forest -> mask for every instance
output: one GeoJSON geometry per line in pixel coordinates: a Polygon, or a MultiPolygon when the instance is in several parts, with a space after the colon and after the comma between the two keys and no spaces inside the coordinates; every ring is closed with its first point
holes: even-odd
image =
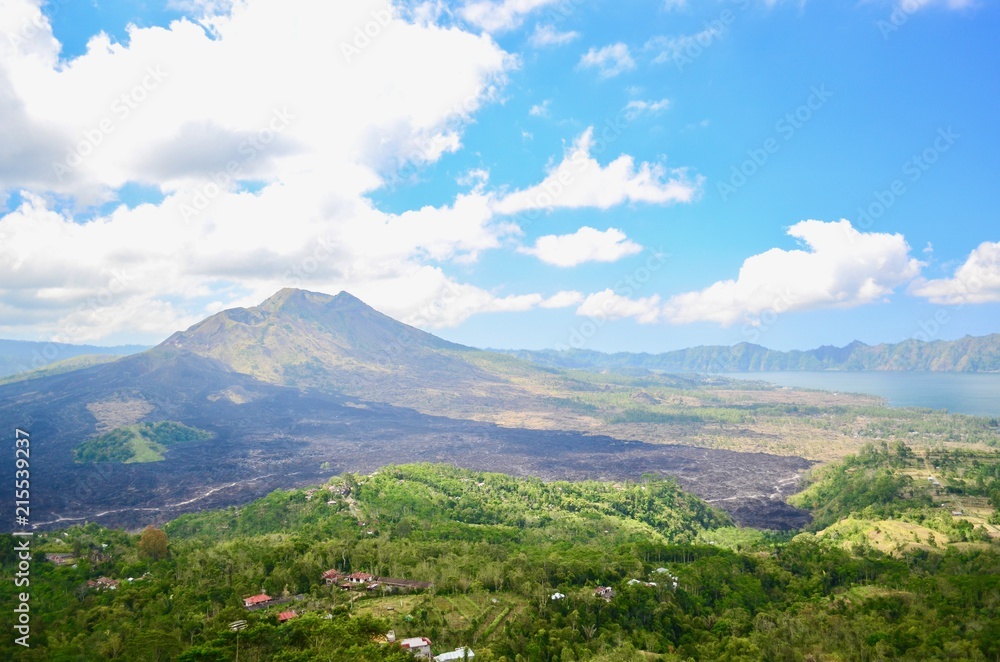
{"type": "MultiPolygon", "coordinates": [[[[728,516],[680,490],[673,481],[651,476],[635,482],[549,482],[426,464],[386,467],[369,476],[346,474],[311,488],[276,492],[243,507],[185,515],[163,526],[132,533],[90,524],[35,535],[31,575],[31,648],[16,647],[9,636],[0,646],[0,656],[28,660],[232,660],[274,660],[412,660],[384,635],[429,637],[435,654],[468,645],[479,660],[996,660],[1000,654],[1000,552],[989,534],[951,542],[943,533],[937,546],[914,545],[885,550],[833,535],[825,525],[853,518],[881,523],[933,505],[900,474],[918,462],[937,461],[947,498],[997,499],[996,458],[959,451],[935,458],[921,457],[903,444],[878,444],[816,473],[801,498],[803,505],[822,505],[809,531],[774,533],[734,527],[728,516]],[[429,590],[346,590],[325,584],[321,574],[330,569],[432,583],[429,590]],[[275,605],[247,611],[242,599],[263,592],[275,599],[275,605]],[[297,617],[280,624],[277,614],[291,610],[297,617]],[[246,620],[246,629],[232,631],[231,624],[246,620]]],[[[16,568],[13,536],[3,535],[0,563],[7,578],[16,568]]],[[[3,582],[4,604],[15,601],[13,581],[3,582]]]]}

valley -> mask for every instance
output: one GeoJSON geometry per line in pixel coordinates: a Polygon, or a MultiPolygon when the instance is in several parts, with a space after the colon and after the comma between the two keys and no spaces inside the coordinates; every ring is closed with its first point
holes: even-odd
{"type": "Polygon", "coordinates": [[[255,309],[226,310],[146,351],[112,361],[0,384],[0,425],[32,429],[36,528],[88,521],[129,528],[168,520],[184,512],[242,503],[276,490],[321,481],[345,471],[368,473],[390,463],[447,462],[460,467],[554,480],[636,480],[645,474],[675,477],[684,488],[729,512],[740,524],[770,529],[796,529],[808,523],[808,514],[785,503],[809,467],[846,456],[871,440],[903,440],[921,449],[955,444],[981,450],[996,447],[1000,434],[993,420],[931,411],[887,408],[878,398],[780,388],[713,377],[584,371],[541,367],[513,357],[454,345],[390,319],[345,293],[334,296],[285,289],[255,309]],[[196,437],[168,447],[134,436],[139,424],[196,430],[196,437]],[[94,450],[113,433],[130,440],[131,451],[94,450]]]}

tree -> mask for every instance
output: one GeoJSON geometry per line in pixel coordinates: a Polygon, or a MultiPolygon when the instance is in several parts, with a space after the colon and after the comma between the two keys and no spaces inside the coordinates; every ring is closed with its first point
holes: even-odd
{"type": "Polygon", "coordinates": [[[148,558],[155,561],[166,558],[168,552],[167,537],[166,532],[149,524],[142,533],[138,545],[138,550],[141,557],[148,558]]]}

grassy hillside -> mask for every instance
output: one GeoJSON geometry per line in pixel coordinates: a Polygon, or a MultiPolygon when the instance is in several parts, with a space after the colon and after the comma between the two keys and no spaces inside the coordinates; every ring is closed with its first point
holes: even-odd
{"type": "MultiPolygon", "coordinates": [[[[139,536],[91,525],[35,535],[32,574],[32,649],[18,651],[18,659],[234,660],[238,636],[228,626],[239,619],[249,622],[239,639],[240,660],[402,660],[398,648],[374,642],[380,633],[430,637],[436,654],[466,644],[482,662],[543,660],[742,660],[811,659],[988,660],[1000,655],[1000,555],[995,545],[900,551],[891,557],[867,545],[846,549],[827,537],[804,533],[791,538],[729,528],[726,518],[666,482],[549,484],[432,465],[386,467],[370,477],[346,475],[314,488],[279,492],[241,508],[185,516],[167,525],[168,554],[162,558],[141,552],[139,536]],[[329,568],[430,582],[432,587],[402,594],[329,588],[319,576],[329,568]],[[257,611],[243,609],[241,599],[263,591],[282,602],[257,611]],[[42,552],[73,554],[76,564],[57,566],[42,560],[42,552]],[[88,587],[85,582],[102,576],[121,581],[115,590],[88,587]],[[293,609],[299,617],[279,625],[277,613],[293,609]],[[600,585],[614,589],[607,599],[594,593],[600,585]]],[[[9,575],[14,569],[13,537],[2,536],[0,567],[9,575]]],[[[0,655],[14,654],[10,637],[0,643],[0,655]]],[[[0,590],[9,603],[15,587],[6,581],[0,590]]]]}
{"type": "Polygon", "coordinates": [[[105,356],[112,360],[118,357],[140,352],[147,348],[142,346],[128,345],[108,347],[49,342],[21,341],[0,339],[0,378],[25,374],[31,371],[40,371],[47,367],[55,368],[58,363],[63,369],[72,366],[79,367],[96,362],[95,358],[83,359],[81,363],[74,364],[71,359],[87,356],[92,357],[105,356]]]}
{"type": "Polygon", "coordinates": [[[932,550],[952,546],[973,547],[991,544],[1000,539],[1000,453],[976,451],[962,448],[934,450],[927,449],[917,452],[900,442],[888,443],[867,445],[840,463],[818,469],[806,490],[792,497],[791,502],[812,512],[814,517],[811,529],[845,546],[873,546],[887,553],[897,554],[905,550],[932,550]]]}
{"type": "Polygon", "coordinates": [[[163,421],[154,423],[147,422],[121,427],[81,443],[74,452],[75,461],[83,463],[98,462],[137,463],[162,461],[169,447],[175,444],[210,439],[211,433],[174,422],[163,421]]]}

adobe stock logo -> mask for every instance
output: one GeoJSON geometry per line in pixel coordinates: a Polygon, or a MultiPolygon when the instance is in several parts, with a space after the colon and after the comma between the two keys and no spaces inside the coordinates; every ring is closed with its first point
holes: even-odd
{"type": "Polygon", "coordinates": [[[371,19],[362,26],[355,27],[351,42],[344,41],[340,42],[340,49],[345,61],[349,63],[371,45],[375,39],[379,37],[386,28],[390,26],[395,18],[390,7],[370,12],[371,19]]]}
{"type": "MultiPolygon", "coordinates": [[[[747,158],[739,164],[732,165],[728,181],[717,182],[717,190],[724,202],[746,185],[751,178],[761,171],[774,155],[781,151],[782,144],[775,135],[765,139],[760,146],[746,150],[747,158]]],[[[774,124],[774,132],[786,143],[792,140],[797,134],[834,95],[824,84],[810,87],[810,93],[805,102],[788,112],[774,124]]]]}
{"type": "Polygon", "coordinates": [[[112,133],[140,107],[168,76],[159,65],[146,67],[144,75],[138,83],[118,96],[110,107],[111,116],[103,117],[95,127],[82,131],[80,140],[68,148],[64,159],[60,162],[53,162],[52,167],[57,179],[61,182],[99,148],[112,133]]]}

